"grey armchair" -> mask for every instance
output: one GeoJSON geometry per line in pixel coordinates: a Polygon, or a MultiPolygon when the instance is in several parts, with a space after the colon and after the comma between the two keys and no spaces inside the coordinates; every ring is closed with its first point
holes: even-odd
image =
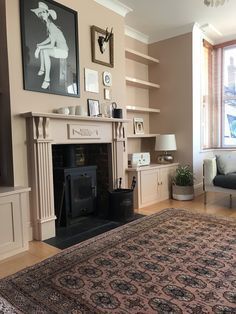
{"type": "Polygon", "coordinates": [[[210,158],[204,159],[203,164],[203,178],[204,200],[204,204],[208,203],[207,202],[207,192],[211,191],[212,192],[218,192],[225,193],[229,194],[230,198],[230,209],[232,206],[232,195],[236,195],[236,173],[219,174],[217,166],[217,161],[216,157],[212,157],[214,158],[210,158]]]}

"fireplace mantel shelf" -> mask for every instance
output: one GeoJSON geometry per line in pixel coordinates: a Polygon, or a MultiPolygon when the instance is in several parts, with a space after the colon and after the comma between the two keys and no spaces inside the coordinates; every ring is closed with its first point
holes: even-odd
{"type": "Polygon", "coordinates": [[[54,119],[75,120],[88,121],[107,122],[113,123],[114,122],[118,122],[127,123],[131,121],[130,119],[123,119],[113,118],[95,117],[86,116],[70,115],[66,115],[54,113],[48,113],[30,112],[25,112],[27,113],[22,113],[21,115],[26,118],[35,117],[44,117],[54,119]]]}

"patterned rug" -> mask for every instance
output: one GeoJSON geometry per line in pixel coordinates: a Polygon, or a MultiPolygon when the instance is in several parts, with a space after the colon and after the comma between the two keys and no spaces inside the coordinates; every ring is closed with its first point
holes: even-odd
{"type": "Polygon", "coordinates": [[[175,314],[182,313],[208,313],[227,314],[236,313],[236,220],[223,219],[192,213],[185,210],[167,209],[159,213],[145,217],[69,248],[55,256],[0,281],[0,313],[56,313],[88,314],[97,313],[136,314],[169,313],[175,314]]]}

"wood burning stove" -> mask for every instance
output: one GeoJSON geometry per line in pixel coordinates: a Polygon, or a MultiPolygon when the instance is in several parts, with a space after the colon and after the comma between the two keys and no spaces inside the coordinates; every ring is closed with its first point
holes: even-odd
{"type": "Polygon", "coordinates": [[[97,166],[88,166],[84,167],[62,168],[54,168],[54,192],[55,208],[57,219],[57,226],[68,226],[76,222],[77,218],[93,213],[96,209],[97,189],[97,181],[96,174],[97,166]]]}

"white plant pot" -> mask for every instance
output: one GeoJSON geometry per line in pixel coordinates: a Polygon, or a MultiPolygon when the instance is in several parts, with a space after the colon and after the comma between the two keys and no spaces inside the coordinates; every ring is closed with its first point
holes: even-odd
{"type": "Polygon", "coordinates": [[[194,197],[194,190],[193,186],[182,186],[172,185],[172,195],[173,199],[183,201],[192,200],[194,197]]]}

